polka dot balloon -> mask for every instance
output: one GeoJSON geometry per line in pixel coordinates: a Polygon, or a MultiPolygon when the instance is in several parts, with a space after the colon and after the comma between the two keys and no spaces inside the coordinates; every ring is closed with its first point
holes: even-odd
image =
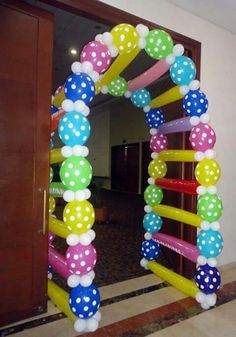
{"type": "Polygon", "coordinates": [[[72,311],[77,317],[84,319],[90,318],[91,317],[96,313],[100,306],[100,295],[99,291],[96,286],[93,283],[91,286],[85,287],[79,285],[71,290],[69,298],[69,304],[72,311]]]}
{"type": "Polygon", "coordinates": [[[93,70],[97,71],[98,73],[102,73],[106,71],[109,66],[111,62],[111,56],[108,48],[106,45],[99,41],[92,41],[85,45],[80,56],[80,60],[81,62],[88,61],[93,64],[93,70]]]}
{"type": "Polygon", "coordinates": [[[189,85],[191,81],[195,80],[196,74],[196,68],[194,62],[189,58],[185,56],[180,56],[176,57],[175,62],[171,65],[170,70],[170,75],[173,82],[178,85],[189,85]]]}
{"type": "Polygon", "coordinates": [[[85,200],[83,201],[79,201],[73,200],[75,201],[68,202],[65,207],[63,211],[63,221],[64,221],[67,228],[70,232],[80,235],[86,232],[90,229],[91,229],[94,223],[95,219],[95,214],[94,209],[92,205],[89,201],[85,200]]]}
{"type": "Polygon", "coordinates": [[[162,218],[160,216],[153,212],[152,212],[145,214],[143,221],[143,225],[146,231],[152,234],[159,232],[162,226],[163,222],[162,218]]]}
{"type": "Polygon", "coordinates": [[[113,38],[113,43],[114,45],[118,50],[120,54],[130,53],[133,49],[137,48],[139,39],[139,36],[136,30],[132,25],[123,23],[116,26],[111,30],[111,34],[113,38]]]}
{"type": "Polygon", "coordinates": [[[88,139],[90,135],[90,124],[87,118],[80,113],[78,112],[69,112],[63,117],[62,117],[59,123],[58,130],[59,136],[62,141],[64,144],[72,147],[76,145],[82,145],[87,142],[88,139]]]}
{"type": "Polygon", "coordinates": [[[134,105],[140,108],[145,108],[143,107],[148,106],[151,100],[151,96],[148,90],[146,89],[139,89],[133,92],[132,92],[131,96],[131,100],[134,105]]]}
{"type": "Polygon", "coordinates": [[[219,164],[214,160],[210,159],[204,159],[198,163],[195,169],[195,176],[198,182],[202,185],[207,187],[216,184],[220,178],[221,172],[219,164]]]}
{"type": "Polygon", "coordinates": [[[145,120],[146,124],[148,124],[150,128],[157,128],[165,122],[165,120],[163,114],[161,110],[156,108],[157,109],[151,109],[146,115],[145,120]]]}
{"type": "Polygon", "coordinates": [[[145,189],[144,194],[144,199],[147,204],[151,206],[154,206],[161,203],[163,198],[163,193],[161,188],[155,185],[150,185],[145,189]]]}
{"type": "Polygon", "coordinates": [[[167,150],[168,148],[168,139],[164,134],[158,133],[152,137],[150,141],[150,146],[151,150],[157,153],[162,152],[160,151],[167,150]]]}
{"type": "Polygon", "coordinates": [[[206,194],[200,196],[197,203],[197,209],[198,215],[199,215],[205,220],[209,222],[213,222],[217,220],[221,217],[223,211],[223,207],[221,199],[216,195],[212,195],[208,193],[204,193],[206,194]]]}
{"type": "Polygon", "coordinates": [[[204,152],[209,149],[211,149],[214,147],[216,140],[216,136],[214,130],[207,124],[199,123],[198,125],[192,128],[189,139],[193,149],[197,151],[201,151],[204,152]]]}
{"type": "Polygon", "coordinates": [[[200,116],[207,111],[208,107],[208,100],[206,96],[202,91],[198,90],[190,90],[185,96],[183,100],[183,108],[187,115],[190,116],[200,116]]]}
{"type": "Polygon", "coordinates": [[[158,257],[160,253],[160,245],[155,241],[151,239],[152,240],[145,240],[142,244],[141,251],[141,255],[146,259],[150,261],[152,260],[156,260],[158,257]]]}
{"type": "Polygon", "coordinates": [[[128,86],[127,82],[123,77],[119,76],[112,80],[108,86],[108,92],[113,96],[118,97],[124,95],[125,91],[126,92],[128,88],[128,86]]]}
{"type": "Polygon", "coordinates": [[[163,178],[166,174],[167,170],[167,166],[165,162],[162,159],[158,158],[151,161],[148,167],[148,172],[150,177],[154,179],[161,178],[163,178]]]}
{"type": "Polygon", "coordinates": [[[206,230],[201,230],[197,238],[197,246],[201,255],[205,256],[206,258],[210,258],[217,257],[221,252],[223,248],[223,240],[221,234],[217,231],[211,230],[213,229],[210,229],[206,230]]]}
{"type": "Polygon", "coordinates": [[[92,176],[92,168],[89,162],[84,157],[76,156],[71,156],[64,161],[60,169],[60,177],[62,182],[68,189],[69,190],[75,191],[80,190],[85,188],[90,184],[92,176]]]}
{"type": "Polygon", "coordinates": [[[221,282],[221,277],[219,272],[217,268],[215,267],[211,267],[207,264],[201,266],[198,266],[194,277],[195,281],[195,282],[199,289],[205,294],[211,294],[215,292],[219,289],[221,282]]]}
{"type": "Polygon", "coordinates": [[[74,246],[69,246],[65,254],[67,266],[72,273],[74,274],[81,275],[89,273],[94,267],[96,263],[96,251],[92,244],[86,246],[82,245],[80,243],[74,246]]]}
{"type": "Polygon", "coordinates": [[[95,86],[93,80],[86,74],[81,72],[76,74],[71,74],[67,79],[65,83],[65,93],[66,97],[74,102],[78,100],[81,100],[86,104],[90,103],[95,95],[95,86]]]}
{"type": "Polygon", "coordinates": [[[163,58],[172,53],[173,47],[173,41],[170,35],[166,32],[162,30],[155,29],[155,30],[150,31],[146,37],[146,43],[145,50],[149,56],[155,59],[159,59],[163,58]]]}

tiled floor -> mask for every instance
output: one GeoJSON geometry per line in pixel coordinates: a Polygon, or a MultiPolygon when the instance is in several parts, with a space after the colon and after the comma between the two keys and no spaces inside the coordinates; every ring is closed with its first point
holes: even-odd
{"type": "MultiPolygon", "coordinates": [[[[87,337],[143,337],[145,336],[152,337],[236,337],[236,265],[232,268],[222,272],[223,285],[218,294],[218,299],[216,307],[207,311],[202,311],[196,301],[187,297],[178,291],[164,283],[154,275],[147,275],[130,280],[107,286],[100,288],[102,299],[102,307],[101,305],[102,319],[100,327],[94,334],[88,333],[80,336],[87,337]]],[[[1,330],[1,336],[32,337],[70,337],[79,335],[73,329],[73,323],[61,313],[49,302],[48,314],[38,316],[28,321],[23,321],[1,330]]]]}

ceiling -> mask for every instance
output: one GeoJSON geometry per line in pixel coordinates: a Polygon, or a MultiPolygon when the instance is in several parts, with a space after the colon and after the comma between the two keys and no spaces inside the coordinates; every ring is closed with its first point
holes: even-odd
{"type": "Polygon", "coordinates": [[[166,0],[166,1],[175,5],[179,7],[219,26],[223,28],[228,30],[234,34],[236,34],[236,0],[166,0]]]}

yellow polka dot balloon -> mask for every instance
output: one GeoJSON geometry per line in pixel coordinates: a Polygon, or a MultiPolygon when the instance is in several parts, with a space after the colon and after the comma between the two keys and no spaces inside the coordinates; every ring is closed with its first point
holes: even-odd
{"type": "Polygon", "coordinates": [[[113,42],[114,46],[118,49],[119,53],[122,54],[129,53],[138,46],[139,36],[136,30],[132,25],[128,24],[120,24],[116,26],[111,30],[111,34],[113,37],[113,42]]]}
{"type": "Polygon", "coordinates": [[[213,185],[215,185],[218,181],[220,179],[221,171],[219,164],[214,160],[210,159],[204,159],[198,163],[195,169],[195,176],[198,182],[202,185],[207,187],[213,185]]]}
{"type": "Polygon", "coordinates": [[[54,210],[55,210],[55,204],[56,206],[55,199],[51,196],[49,196],[49,213],[50,215],[53,214],[54,210]]]}
{"type": "Polygon", "coordinates": [[[68,202],[63,211],[63,220],[65,223],[69,231],[71,232],[79,235],[86,232],[90,229],[91,229],[94,223],[95,219],[95,214],[94,209],[91,203],[86,200],[82,201],[75,201],[68,202]]]}
{"type": "Polygon", "coordinates": [[[153,179],[162,178],[166,175],[167,169],[166,163],[162,160],[163,159],[158,158],[151,161],[148,167],[148,172],[149,174],[153,179]]]}

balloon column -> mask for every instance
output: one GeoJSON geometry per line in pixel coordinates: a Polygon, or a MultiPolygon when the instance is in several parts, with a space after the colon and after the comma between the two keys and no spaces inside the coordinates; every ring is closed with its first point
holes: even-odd
{"type": "Polygon", "coordinates": [[[209,126],[208,101],[206,96],[200,89],[200,84],[196,78],[196,69],[193,61],[184,55],[184,48],[181,44],[174,45],[171,37],[167,32],[157,29],[149,31],[148,27],[140,24],[135,27],[128,24],[119,24],[110,31],[98,35],[83,48],[79,61],[74,62],[71,67],[72,73],[57,91],[53,100],[52,113],[52,132],[58,127],[59,137],[65,145],[60,149],[51,149],[51,163],[62,162],[60,172],[62,184],[51,183],[51,193],[56,196],[62,195],[67,203],[63,212],[63,221],[59,221],[52,215],[55,205],[54,199],[50,196],[50,219],[49,260],[50,266],[63,276],[72,290],[69,296],[49,279],[49,296],[68,316],[75,320],[75,330],[80,331],[96,331],[100,319],[99,304],[100,300],[99,291],[93,283],[94,274],[93,269],[96,262],[96,251],[92,244],[95,234],[92,228],[95,220],[93,207],[88,200],[91,194],[88,188],[92,177],[92,167],[86,158],[89,152],[85,144],[90,135],[90,126],[88,118],[90,110],[88,105],[97,93],[108,93],[116,97],[125,96],[137,107],[142,108],[146,115],[145,122],[150,126],[152,158],[148,168],[149,176],[148,185],[143,195],[146,203],[143,224],[146,231],[145,238],[141,248],[141,265],[149,269],[185,293],[195,298],[205,310],[216,303],[215,291],[220,287],[220,274],[216,267],[216,258],[223,248],[223,241],[219,231],[220,226],[218,220],[222,213],[222,203],[217,194],[216,184],[220,177],[220,166],[215,160],[215,153],[213,149],[216,139],[214,130],[209,126]],[[159,255],[162,244],[198,264],[194,282],[175,273],[155,262],[159,255]],[[199,232],[196,246],[174,237],[159,232],[164,223],[164,218],[169,218],[199,228],[199,232]],[[198,194],[197,214],[162,204],[164,188],[181,193],[198,194]],[[157,62],[151,68],[128,82],[120,74],[135,58],[142,49],[157,62]],[[165,178],[169,161],[180,162],[196,162],[195,178],[191,180],[169,179],[165,178]],[[189,139],[193,150],[180,150],[168,149],[168,134],[190,131],[189,139]],[[175,86],[153,99],[146,87],[168,72],[175,86]],[[186,116],[166,123],[160,107],[178,100],[183,100],[183,106],[186,116]],[[53,235],[58,235],[66,239],[68,246],[65,256],[61,256],[53,246],[53,235]]]}

